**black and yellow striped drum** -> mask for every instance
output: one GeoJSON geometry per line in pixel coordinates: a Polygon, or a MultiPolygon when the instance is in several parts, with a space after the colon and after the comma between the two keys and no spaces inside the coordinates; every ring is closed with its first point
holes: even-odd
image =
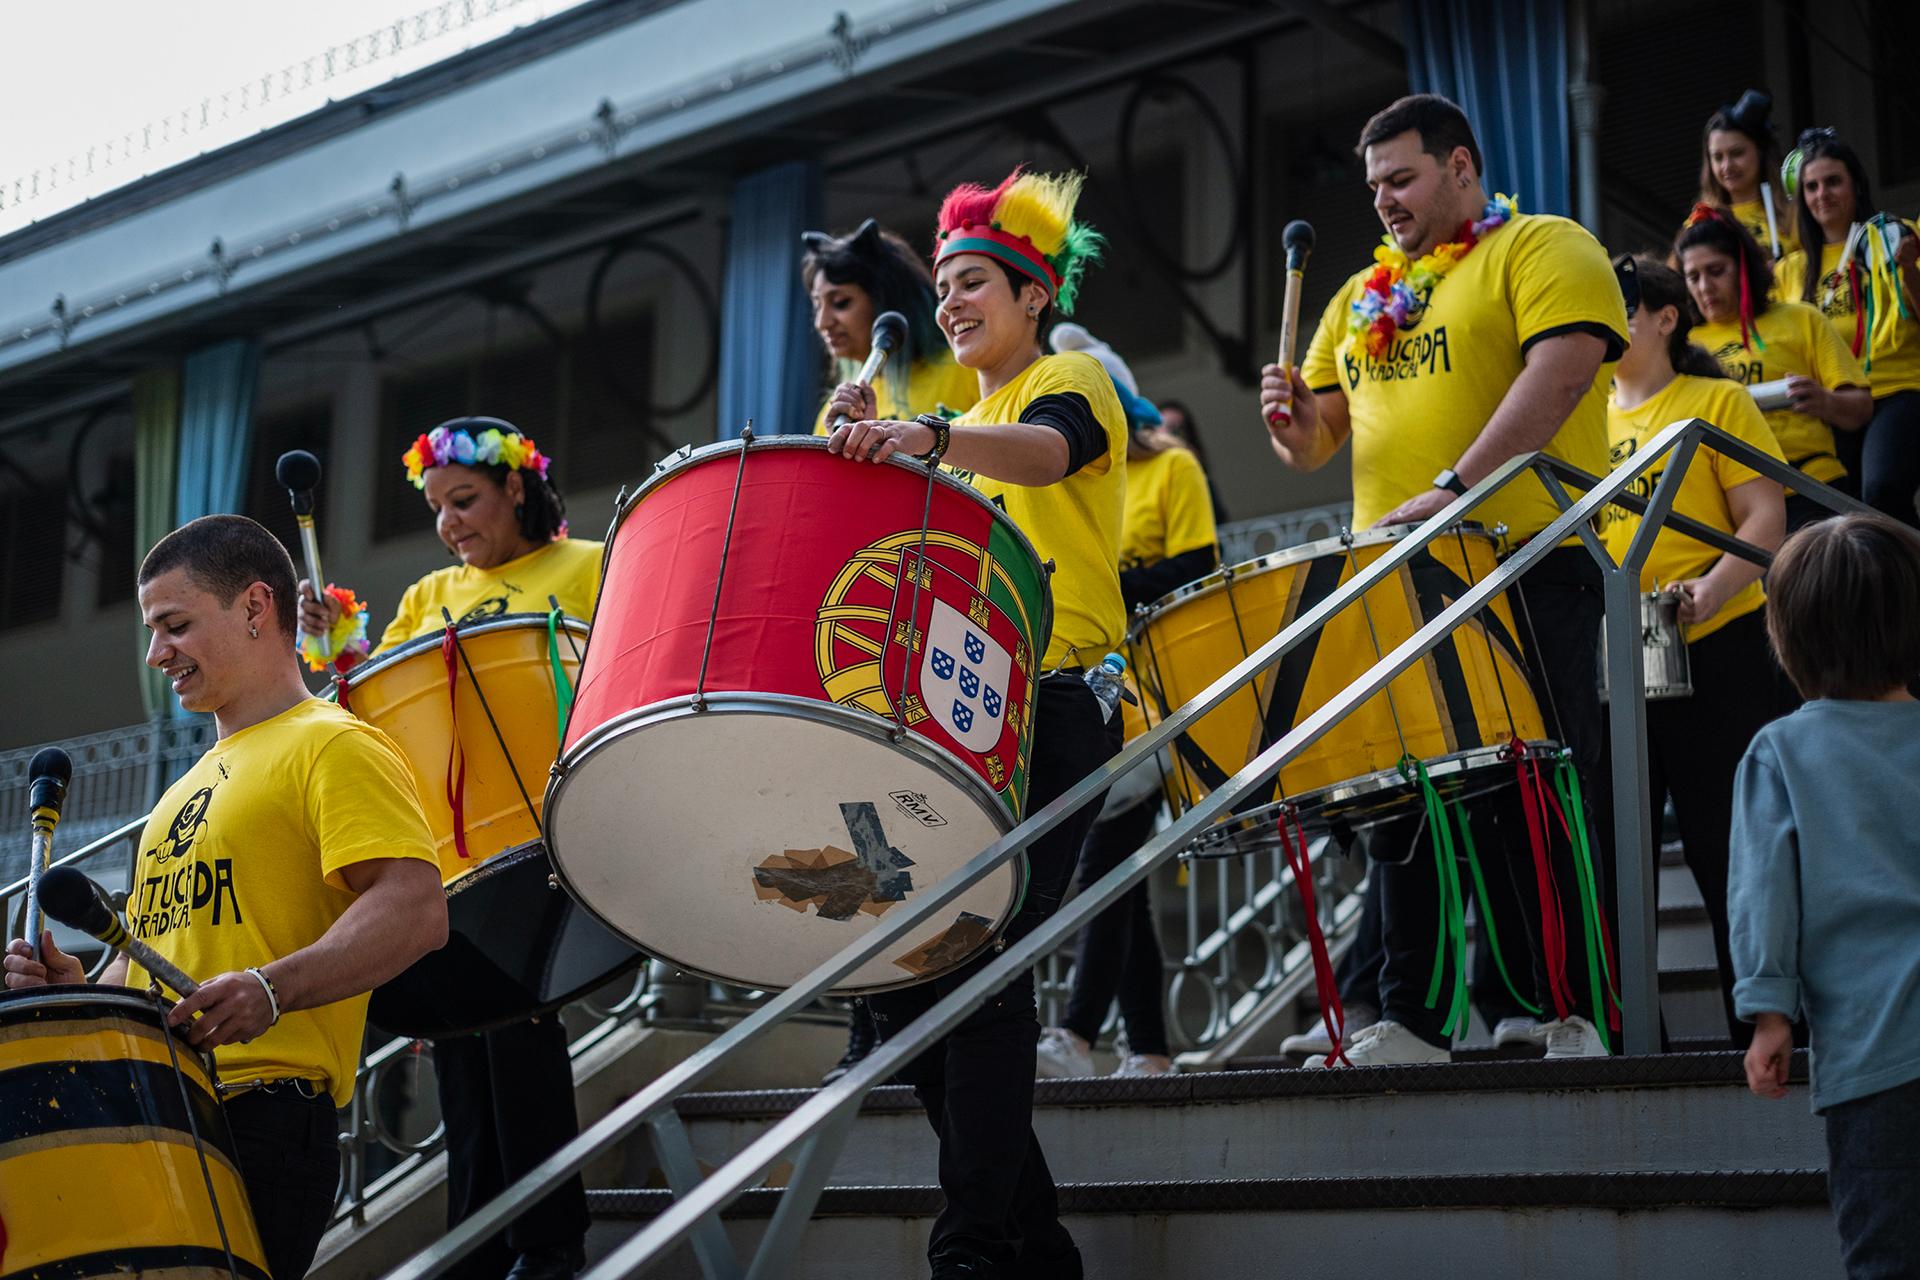
{"type": "Polygon", "coordinates": [[[67,1280],[147,1274],[178,1280],[235,1276],[245,1280],[267,1280],[268,1274],[209,1060],[163,1028],[164,1006],[131,989],[59,986],[0,994],[0,1276],[8,1280],[67,1280]]]}
{"type": "MultiPolygon", "coordinates": [[[[1513,611],[1503,594],[1281,770],[1273,790],[1239,807],[1241,813],[1280,801],[1365,812],[1411,798],[1402,762],[1424,760],[1436,779],[1497,762],[1516,738],[1543,745],[1546,731],[1527,677],[1513,611]]],[[[1497,568],[1497,538],[1471,527],[1445,534],[1307,638],[1245,690],[1230,698],[1177,739],[1168,785],[1177,812],[1213,789],[1304,718],[1340,694],[1378,660],[1497,568]]],[[[1412,528],[1394,527],[1314,542],[1225,568],[1164,597],[1136,623],[1129,646],[1149,718],[1157,723],[1386,553],[1412,528]]]]}

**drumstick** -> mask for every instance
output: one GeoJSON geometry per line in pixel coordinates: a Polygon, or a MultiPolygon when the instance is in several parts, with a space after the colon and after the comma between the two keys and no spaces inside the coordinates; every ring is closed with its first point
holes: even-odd
{"type": "Polygon", "coordinates": [[[41,925],[38,893],[43,871],[51,863],[53,835],[59,821],[72,770],[71,758],[59,747],[48,747],[36,753],[29,765],[29,805],[32,829],[32,848],[28,879],[28,896],[24,931],[34,961],[41,961],[41,925]]]}
{"type": "MultiPolygon", "coordinates": [[[[1276,362],[1289,379],[1294,365],[1300,300],[1306,262],[1315,243],[1315,231],[1310,223],[1297,219],[1287,224],[1283,231],[1286,273],[1281,332],[1276,362]]],[[[1274,426],[1290,422],[1290,410],[1276,409],[1269,419],[1274,426]]]]}
{"type": "MultiPolygon", "coordinates": [[[[887,311],[875,318],[871,333],[870,353],[854,380],[869,387],[882,370],[895,349],[908,335],[908,321],[900,312],[887,311]]],[[[846,413],[837,414],[830,426],[836,430],[852,421],[846,413]]]]}
{"type": "MultiPolygon", "coordinates": [[[[321,465],[313,454],[304,450],[291,450],[281,455],[276,464],[275,474],[280,483],[286,487],[299,530],[306,571],[317,601],[324,605],[326,581],[323,575],[314,516],[314,491],[321,478],[321,465]]],[[[329,659],[333,658],[330,632],[323,632],[319,639],[322,655],[329,659]]]]}
{"type": "Polygon", "coordinates": [[[99,886],[72,866],[50,869],[41,881],[35,896],[50,917],[62,924],[81,931],[122,952],[147,969],[154,977],[184,997],[193,995],[199,984],[145,943],[131,935],[117,911],[111,907],[99,886]]]}
{"type": "Polygon", "coordinates": [[[1760,189],[1770,242],[1769,248],[1771,255],[1776,259],[1782,256],[1778,232],[1772,189],[1768,182],[1762,181],[1760,189]]]}

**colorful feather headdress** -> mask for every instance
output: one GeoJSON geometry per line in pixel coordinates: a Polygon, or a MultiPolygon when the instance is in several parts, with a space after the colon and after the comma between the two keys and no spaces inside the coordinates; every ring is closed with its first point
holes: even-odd
{"type": "Polygon", "coordinates": [[[979,253],[992,257],[1046,287],[1061,315],[1070,315],[1086,265],[1099,259],[1106,239],[1091,227],[1072,218],[1085,176],[1075,173],[1052,175],[1026,173],[1018,167],[992,190],[967,182],[952,190],[943,201],[939,214],[934,264],[961,253],[979,253]]]}

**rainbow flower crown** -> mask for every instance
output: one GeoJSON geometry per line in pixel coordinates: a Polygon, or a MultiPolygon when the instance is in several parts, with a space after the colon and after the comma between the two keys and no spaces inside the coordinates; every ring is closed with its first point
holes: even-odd
{"type": "MultiPolygon", "coordinates": [[[[505,423],[475,432],[468,426],[441,425],[418,437],[402,458],[409,480],[416,489],[424,489],[424,471],[432,467],[452,464],[506,467],[510,470],[531,470],[544,479],[548,473],[551,459],[541,452],[533,440],[505,423]]],[[[469,421],[480,422],[494,420],[476,419],[469,421]]]]}

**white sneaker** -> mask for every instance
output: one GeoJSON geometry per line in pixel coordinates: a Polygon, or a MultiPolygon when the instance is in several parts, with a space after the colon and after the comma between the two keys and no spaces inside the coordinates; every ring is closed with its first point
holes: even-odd
{"type": "Polygon", "coordinates": [[[1175,1074],[1175,1070],[1170,1064],[1162,1065],[1161,1061],[1146,1055],[1129,1053],[1120,1062],[1112,1074],[1115,1077],[1154,1077],[1175,1074]]]}
{"type": "Polygon", "coordinates": [[[1513,1016],[1500,1019],[1493,1030],[1493,1045],[1497,1048],[1518,1045],[1544,1046],[1547,1042],[1550,1031],[1558,1023],[1537,1020],[1527,1016],[1513,1016]]]}
{"type": "Polygon", "coordinates": [[[1096,1075],[1090,1052],[1081,1048],[1073,1035],[1062,1028],[1048,1028],[1043,1031],[1037,1046],[1037,1079],[1092,1077],[1096,1075]]]}
{"type": "MultiPolygon", "coordinates": [[[[1331,1043],[1323,1018],[1316,1014],[1315,1020],[1307,1030],[1284,1038],[1279,1045],[1280,1054],[1288,1056],[1304,1057],[1316,1054],[1325,1055],[1331,1051],[1331,1043]]],[[[1344,1034],[1349,1044],[1358,1037],[1359,1033],[1378,1022],[1379,1011],[1365,1004],[1352,1004],[1343,1007],[1345,1017],[1344,1034]]]]}
{"type": "Polygon", "coordinates": [[[1595,1026],[1585,1018],[1571,1016],[1566,1019],[1547,1024],[1546,1047],[1545,1058],[1552,1059],[1596,1057],[1607,1055],[1607,1051],[1595,1026]]]}
{"type": "MultiPolygon", "coordinates": [[[[1401,1025],[1390,1020],[1380,1020],[1356,1035],[1352,1042],[1345,1047],[1346,1063],[1355,1066],[1401,1065],[1451,1062],[1450,1050],[1432,1046],[1401,1025]]],[[[1341,1063],[1330,1063],[1325,1055],[1314,1055],[1306,1060],[1304,1068],[1346,1065],[1341,1063]]]]}

